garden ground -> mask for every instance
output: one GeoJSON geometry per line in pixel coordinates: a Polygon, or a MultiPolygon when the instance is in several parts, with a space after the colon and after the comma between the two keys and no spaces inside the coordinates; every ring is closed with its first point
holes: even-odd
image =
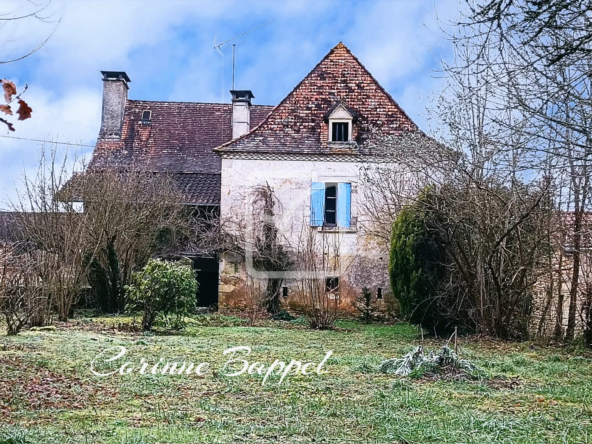
{"type": "MultiPolygon", "coordinates": [[[[462,357],[472,360],[486,372],[486,378],[476,381],[461,374],[447,375],[416,374],[406,378],[376,373],[381,361],[407,353],[418,343],[417,330],[406,324],[368,326],[352,322],[340,322],[336,331],[310,331],[301,319],[292,322],[264,321],[258,327],[246,327],[240,318],[206,315],[193,318],[183,332],[159,332],[149,335],[124,331],[131,318],[80,318],[47,331],[25,331],[18,336],[0,338],[0,443],[273,443],[278,442],[359,443],[531,443],[592,442],[592,357],[583,350],[546,347],[528,343],[509,343],[463,338],[460,343],[462,357]],[[141,356],[154,363],[160,356],[169,361],[211,362],[205,376],[126,375],[101,378],[91,374],[90,363],[97,354],[112,346],[126,346],[130,361],[139,362],[141,356]],[[320,375],[292,376],[279,385],[277,376],[262,385],[263,375],[228,377],[221,370],[228,358],[222,351],[235,346],[251,346],[250,362],[296,359],[319,362],[328,350],[334,351],[320,375]]],[[[441,346],[447,341],[431,339],[425,343],[429,349],[441,346]]]]}

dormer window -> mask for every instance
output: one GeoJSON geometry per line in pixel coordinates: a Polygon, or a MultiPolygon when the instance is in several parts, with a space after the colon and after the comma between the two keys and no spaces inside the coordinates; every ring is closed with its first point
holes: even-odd
{"type": "Polygon", "coordinates": [[[332,141],[337,142],[349,142],[349,122],[332,122],[332,141]]]}
{"type": "Polygon", "coordinates": [[[329,126],[329,142],[339,142],[344,143],[352,141],[352,126],[354,118],[352,113],[346,106],[339,102],[326,116],[329,126]]]}
{"type": "Polygon", "coordinates": [[[144,110],[142,113],[141,119],[141,123],[144,124],[150,124],[151,118],[151,111],[149,110],[144,110]]]}

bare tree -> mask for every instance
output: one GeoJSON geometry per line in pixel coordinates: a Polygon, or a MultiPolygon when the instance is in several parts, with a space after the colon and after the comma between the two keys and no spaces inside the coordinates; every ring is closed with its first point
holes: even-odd
{"type": "Polygon", "coordinates": [[[40,282],[40,291],[46,295],[47,306],[40,307],[33,324],[44,324],[49,322],[51,308],[56,310],[60,321],[67,320],[73,306],[77,299],[81,289],[85,285],[87,268],[84,262],[84,255],[87,250],[94,254],[95,248],[87,246],[85,238],[86,227],[84,217],[73,204],[73,196],[63,189],[71,173],[67,156],[59,163],[57,157],[57,151],[54,149],[48,152],[42,149],[38,170],[34,177],[24,179],[25,191],[19,195],[18,202],[11,204],[18,218],[17,227],[20,232],[19,237],[35,250],[33,258],[36,263],[34,268],[40,282]]]}
{"type": "Polygon", "coordinates": [[[296,288],[309,323],[310,328],[319,329],[332,329],[339,314],[340,305],[342,301],[343,285],[343,279],[355,258],[342,255],[342,249],[343,235],[339,233],[318,233],[314,227],[304,225],[295,248],[296,252],[296,264],[298,275],[295,280],[296,288]]]}
{"type": "MultiPolygon", "coordinates": [[[[10,34],[11,25],[26,23],[29,25],[33,22],[53,25],[53,29],[46,38],[29,50],[22,54],[17,55],[4,60],[0,60],[0,64],[8,64],[20,61],[32,55],[41,49],[49,40],[56,30],[61,20],[55,17],[50,8],[52,0],[47,0],[37,3],[30,1],[22,1],[21,5],[11,10],[0,12],[0,32],[10,34]]],[[[0,39],[5,40],[1,46],[6,46],[10,41],[10,35],[0,35],[0,39]]]]}
{"type": "Polygon", "coordinates": [[[245,200],[249,202],[242,217],[233,216],[222,218],[212,213],[206,217],[194,217],[192,221],[193,234],[192,239],[192,248],[197,250],[229,255],[241,258],[245,264],[248,255],[256,272],[269,273],[270,277],[264,278],[249,276],[246,291],[250,307],[254,295],[258,299],[260,295],[255,295],[253,285],[258,286],[262,285],[261,278],[265,281],[264,297],[262,302],[268,313],[274,315],[279,312],[281,291],[284,280],[275,273],[289,270],[294,262],[292,247],[284,235],[278,228],[278,223],[282,216],[282,204],[274,193],[269,183],[251,188],[245,200]]]}
{"type": "MultiPolygon", "coordinates": [[[[55,26],[47,38],[30,50],[16,56],[4,60],[0,60],[0,65],[17,62],[31,56],[44,46],[53,34],[57,28],[61,19],[53,20],[49,8],[52,0],[48,0],[43,3],[25,2],[19,7],[13,10],[0,13],[0,40],[5,40],[0,46],[6,48],[10,41],[10,37],[2,35],[10,30],[11,25],[25,22],[34,21],[51,24],[55,22],[55,26]]],[[[0,111],[6,115],[10,116],[17,112],[19,121],[25,120],[31,117],[32,109],[21,97],[24,92],[29,88],[27,84],[18,95],[16,86],[12,81],[5,79],[0,80],[3,88],[5,104],[0,106],[0,111]],[[18,109],[13,111],[12,107],[18,103],[18,109]]],[[[6,125],[9,131],[15,131],[14,124],[5,118],[0,117],[0,122],[6,125]]]]}
{"type": "Polygon", "coordinates": [[[449,271],[430,304],[436,304],[443,315],[470,328],[501,337],[525,337],[528,333],[534,287],[542,272],[543,258],[548,257],[549,243],[545,241],[549,225],[542,223],[550,218],[552,200],[549,192],[555,189],[547,172],[540,169],[546,159],[534,150],[536,141],[529,132],[531,123],[520,108],[513,108],[515,98],[510,94],[500,95],[491,79],[502,77],[503,71],[491,59],[495,52],[475,37],[475,41],[456,39],[455,64],[443,66],[449,82],[432,111],[443,129],[438,135],[443,144],[438,144],[425,137],[411,136],[377,140],[386,156],[380,165],[370,167],[371,173],[364,176],[366,212],[381,215],[372,225],[387,222],[378,236],[388,238],[390,227],[402,206],[416,203],[421,190],[431,184],[435,195],[423,210],[430,214],[431,229],[438,232],[446,248],[445,265],[449,271]],[[373,212],[369,205],[387,210],[373,212]],[[375,205],[376,201],[389,203],[375,205]]]}
{"type": "Polygon", "coordinates": [[[8,335],[17,335],[21,329],[29,324],[37,312],[39,305],[43,304],[44,297],[40,292],[40,282],[35,272],[35,268],[38,262],[32,259],[30,248],[18,241],[0,246],[0,311],[6,322],[8,335]]]}
{"type": "Polygon", "coordinates": [[[90,285],[99,307],[107,312],[116,312],[125,310],[125,285],[129,283],[132,272],[137,271],[155,254],[165,253],[175,242],[178,232],[186,231],[185,210],[181,204],[183,197],[166,174],[159,175],[132,170],[123,172],[110,170],[101,171],[88,169],[83,173],[72,174],[67,157],[58,163],[57,151],[42,151],[37,175],[33,178],[25,177],[25,190],[12,206],[18,218],[19,237],[35,250],[36,272],[41,285],[39,290],[47,296],[47,304],[39,307],[38,316],[34,317],[32,324],[44,324],[48,322],[54,309],[60,321],[68,320],[83,288],[90,285]]]}
{"type": "MultiPolygon", "coordinates": [[[[555,190],[566,190],[562,195],[571,197],[558,203],[557,210],[573,212],[572,225],[567,231],[569,238],[565,241],[574,249],[569,288],[569,306],[565,339],[570,341],[575,335],[578,306],[578,291],[580,280],[582,233],[582,220],[590,205],[590,157],[592,153],[590,134],[590,117],[592,113],[592,79],[589,74],[592,60],[590,2],[586,0],[552,0],[546,1],[524,0],[497,0],[491,1],[467,0],[467,9],[451,38],[456,47],[469,49],[469,56],[463,62],[447,68],[447,72],[458,73],[473,69],[483,75],[487,85],[491,85],[492,97],[487,110],[513,115],[514,119],[497,119],[496,123],[507,132],[521,135],[530,165],[525,164],[532,171],[548,170],[551,176],[565,178],[563,182],[554,184],[555,190]],[[540,167],[544,160],[549,168],[540,167]]],[[[562,317],[562,308],[558,302],[558,316],[562,317]]],[[[561,334],[560,327],[555,332],[561,334]]]]}
{"type": "Polygon", "coordinates": [[[360,215],[359,224],[363,235],[376,238],[383,243],[389,244],[391,239],[392,226],[402,207],[413,202],[428,183],[444,183],[455,170],[460,159],[457,152],[418,131],[384,137],[376,134],[371,143],[371,153],[360,170],[360,197],[358,205],[360,215]]]}
{"type": "Polygon", "coordinates": [[[267,312],[265,305],[266,299],[266,290],[261,280],[248,276],[246,284],[246,306],[249,319],[249,325],[252,326],[254,325],[258,316],[262,311],[267,312]]]}
{"type": "MultiPolygon", "coordinates": [[[[257,269],[266,272],[281,272],[289,270],[293,263],[291,252],[277,228],[276,213],[280,212],[279,217],[281,217],[281,203],[274,194],[272,188],[267,184],[254,189],[253,209],[254,207],[252,242],[251,247],[254,255],[253,264],[257,269]]],[[[268,313],[274,315],[278,313],[280,308],[280,302],[281,290],[284,278],[274,276],[267,279],[265,302],[268,313]]]]}
{"type": "Polygon", "coordinates": [[[467,1],[470,12],[469,17],[472,23],[483,24],[483,31],[498,34],[517,34],[521,36],[521,43],[531,45],[534,41],[550,34],[557,34],[562,35],[567,32],[572,34],[572,38],[562,41],[554,41],[544,51],[546,56],[544,62],[548,65],[561,63],[566,59],[587,57],[591,55],[592,31],[590,27],[592,4],[589,0],[493,0],[485,2],[479,2],[467,1]]]}
{"type": "Polygon", "coordinates": [[[166,254],[174,251],[178,241],[187,230],[187,212],[182,204],[184,198],[168,174],[156,174],[130,168],[126,171],[104,170],[88,170],[83,174],[75,177],[70,184],[71,193],[76,194],[77,200],[84,202],[84,263],[88,269],[87,276],[101,309],[110,312],[119,312],[125,310],[125,297],[124,288],[130,281],[132,273],[142,268],[152,256],[166,254]]]}

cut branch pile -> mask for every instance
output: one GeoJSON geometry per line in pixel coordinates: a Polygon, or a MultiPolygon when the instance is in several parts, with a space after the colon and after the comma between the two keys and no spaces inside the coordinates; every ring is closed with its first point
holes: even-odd
{"type": "Polygon", "coordinates": [[[447,368],[451,368],[463,370],[470,374],[475,375],[483,372],[474,364],[467,360],[460,359],[456,353],[448,346],[444,346],[439,350],[435,351],[431,351],[428,355],[424,354],[423,346],[419,345],[402,358],[390,359],[381,363],[379,370],[382,373],[399,375],[400,376],[409,376],[413,371],[421,369],[427,371],[432,371],[447,368]]]}

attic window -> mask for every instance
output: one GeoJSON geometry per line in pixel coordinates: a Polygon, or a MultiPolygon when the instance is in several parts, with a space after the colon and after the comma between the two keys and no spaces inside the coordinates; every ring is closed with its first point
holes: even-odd
{"type": "Polygon", "coordinates": [[[149,110],[144,110],[142,113],[141,122],[144,124],[149,124],[151,120],[151,111],[149,110]]]}
{"type": "Polygon", "coordinates": [[[332,122],[332,141],[339,142],[349,142],[349,122],[332,122]]]}
{"type": "Polygon", "coordinates": [[[328,119],[329,126],[328,130],[329,130],[328,138],[330,142],[346,143],[352,141],[352,129],[354,118],[353,114],[344,104],[340,103],[325,117],[328,119]]]}

